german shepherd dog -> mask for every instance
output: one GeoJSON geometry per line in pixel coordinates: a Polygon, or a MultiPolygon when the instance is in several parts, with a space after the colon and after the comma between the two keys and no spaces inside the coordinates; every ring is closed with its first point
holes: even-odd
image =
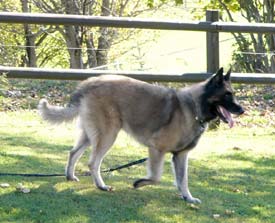
{"type": "Polygon", "coordinates": [[[60,123],[73,120],[77,116],[79,117],[81,133],[69,155],[68,163],[66,167],[66,176],[68,180],[79,181],[75,174],[75,165],[87,147],[91,145],[93,149],[88,164],[92,177],[97,188],[106,191],[111,191],[112,187],[105,185],[100,173],[100,167],[104,157],[116,139],[118,132],[122,129],[131,135],[139,142],[149,147],[148,172],[147,177],[137,180],[133,185],[135,189],[146,185],[155,184],[160,181],[165,154],[169,152],[173,154],[172,159],[176,184],[184,200],[191,203],[200,203],[199,199],[192,196],[188,188],[188,153],[197,143],[209,121],[218,118],[232,127],[234,123],[230,113],[239,115],[244,112],[243,108],[236,102],[231,85],[230,76],[230,69],[224,76],[222,67],[214,75],[205,81],[179,90],[154,85],[123,76],[115,75],[105,75],[98,77],[93,77],[83,81],[72,95],[67,107],[52,106],[43,98],[39,103],[38,108],[43,119],[52,123],[60,123]]]}

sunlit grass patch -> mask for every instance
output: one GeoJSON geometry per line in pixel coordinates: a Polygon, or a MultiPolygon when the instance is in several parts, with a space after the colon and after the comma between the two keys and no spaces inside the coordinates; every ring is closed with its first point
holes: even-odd
{"type": "MultiPolygon", "coordinates": [[[[191,152],[189,170],[189,183],[192,194],[202,200],[202,204],[193,206],[186,203],[178,197],[178,192],[173,184],[174,180],[170,163],[171,155],[167,154],[162,180],[159,185],[146,187],[134,191],[131,184],[137,179],[146,175],[146,165],[142,164],[115,172],[102,174],[104,181],[115,188],[114,192],[108,193],[97,190],[93,184],[91,177],[80,176],[80,182],[67,182],[64,177],[48,177],[44,178],[0,176],[0,183],[10,183],[10,188],[0,188],[0,214],[2,222],[191,222],[231,222],[272,222],[275,217],[274,187],[275,183],[275,138],[274,129],[268,126],[264,128],[254,125],[250,128],[238,124],[232,129],[228,129],[227,125],[222,124],[218,130],[205,132],[198,146],[191,152]],[[30,193],[26,194],[19,192],[16,188],[19,183],[30,189],[30,193]]],[[[1,113],[0,144],[0,172],[23,173],[64,173],[68,153],[72,146],[77,132],[75,129],[76,123],[67,124],[59,126],[52,126],[42,121],[35,112],[25,111],[1,113]]],[[[147,148],[135,142],[131,137],[124,133],[120,133],[114,147],[106,157],[101,168],[106,169],[133,161],[147,156],[147,148]]],[[[87,165],[90,149],[87,150],[77,166],[76,173],[82,173],[88,170],[87,165]]]]}

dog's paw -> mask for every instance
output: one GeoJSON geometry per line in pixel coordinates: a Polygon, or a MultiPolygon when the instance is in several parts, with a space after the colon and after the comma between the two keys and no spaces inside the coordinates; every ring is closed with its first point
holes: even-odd
{"type": "Polygon", "coordinates": [[[114,191],[114,188],[110,186],[104,185],[106,186],[98,186],[98,190],[99,188],[100,190],[110,192],[114,191]]]}
{"type": "Polygon", "coordinates": [[[152,180],[148,179],[138,179],[140,180],[136,180],[133,185],[134,188],[136,189],[143,186],[155,184],[156,182],[152,180]]]}
{"type": "Polygon", "coordinates": [[[194,204],[201,204],[201,200],[197,198],[192,197],[188,197],[182,196],[182,197],[186,202],[194,204]]]}
{"type": "Polygon", "coordinates": [[[78,178],[75,176],[66,176],[66,178],[68,181],[72,181],[79,182],[80,181],[79,178],[78,178]]]}

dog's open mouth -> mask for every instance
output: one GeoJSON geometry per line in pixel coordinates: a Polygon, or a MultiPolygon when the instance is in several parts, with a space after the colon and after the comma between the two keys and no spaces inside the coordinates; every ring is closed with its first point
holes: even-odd
{"type": "Polygon", "coordinates": [[[234,125],[234,121],[231,115],[231,113],[222,106],[218,105],[217,107],[217,111],[218,115],[221,119],[223,122],[228,123],[228,124],[231,129],[234,125]]]}

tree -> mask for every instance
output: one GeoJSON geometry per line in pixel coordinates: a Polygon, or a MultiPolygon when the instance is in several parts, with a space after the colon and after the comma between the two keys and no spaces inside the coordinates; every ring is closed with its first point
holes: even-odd
{"type": "MultiPolygon", "coordinates": [[[[112,47],[114,52],[118,43],[134,38],[139,31],[135,29],[123,29],[103,27],[60,26],[32,25],[2,24],[0,39],[3,44],[0,53],[1,57],[0,62],[4,65],[17,66],[46,67],[44,66],[79,68],[106,67],[109,57],[109,52],[112,47]]],[[[146,12],[155,11],[165,4],[166,0],[140,0],[136,1],[122,0],[63,0],[59,1],[53,0],[8,0],[4,1],[0,1],[0,9],[3,11],[55,13],[60,14],[100,15],[103,16],[121,16],[134,17],[146,12]]],[[[147,40],[144,34],[138,41],[137,47],[148,41],[153,39],[151,34],[147,40]]],[[[112,54],[112,58],[120,55],[121,50],[117,50],[116,55],[112,54]]],[[[181,0],[176,0],[175,3],[181,3],[181,0]]]]}
{"type": "MultiPolygon", "coordinates": [[[[270,72],[275,72],[275,60],[273,52],[275,51],[275,40],[274,35],[268,34],[257,34],[253,33],[249,34],[236,33],[232,33],[236,41],[235,45],[237,48],[233,55],[233,66],[235,71],[257,72],[261,73],[270,72]]],[[[223,21],[228,21],[235,22],[240,15],[243,18],[248,22],[267,23],[274,23],[275,19],[274,8],[274,0],[228,0],[224,1],[220,0],[211,0],[206,3],[204,1],[200,1],[203,6],[205,10],[214,8],[219,9],[221,13],[220,18],[223,21]]],[[[195,15],[197,13],[194,11],[195,15]]]]}
{"type": "MultiPolygon", "coordinates": [[[[51,40],[46,39],[49,34],[55,31],[51,26],[43,26],[33,25],[23,24],[25,25],[17,24],[1,24],[0,33],[1,31],[0,40],[1,44],[0,53],[0,62],[2,65],[13,66],[22,66],[20,67],[28,66],[32,67],[41,66],[45,65],[54,55],[55,58],[58,54],[48,50],[52,44],[49,44],[51,40]]],[[[5,1],[0,1],[0,11],[32,12],[32,7],[28,0],[7,0],[5,1]]]]}
{"type": "MultiPolygon", "coordinates": [[[[100,66],[107,64],[108,60],[108,53],[114,41],[120,38],[119,32],[112,28],[104,27],[96,28],[77,26],[57,26],[56,29],[62,36],[65,39],[70,59],[70,68],[88,68],[100,66]]],[[[146,10],[152,10],[160,7],[164,2],[155,3],[154,5],[149,5],[147,1],[143,0],[132,2],[128,0],[103,0],[99,1],[79,0],[63,0],[59,1],[49,0],[32,0],[33,4],[42,12],[47,13],[52,13],[75,14],[81,15],[122,16],[136,16],[146,10]]],[[[129,33],[122,32],[125,36],[129,36],[129,33]]]]}
{"type": "MultiPolygon", "coordinates": [[[[23,50],[18,50],[17,45],[22,45],[22,41],[24,40],[21,25],[15,24],[12,26],[8,24],[1,24],[0,29],[1,34],[0,37],[0,64],[3,65],[11,66],[19,63],[23,54],[23,50]]],[[[0,4],[0,10],[3,11],[20,11],[20,8],[16,7],[19,5],[20,6],[19,2],[17,3],[15,7],[14,2],[8,0],[6,1],[1,1],[0,4]]]]}
{"type": "MultiPolygon", "coordinates": [[[[33,33],[31,28],[29,24],[24,24],[25,43],[26,49],[26,54],[25,61],[28,67],[37,67],[37,58],[35,50],[35,43],[36,39],[39,34],[37,33],[33,33]]],[[[21,0],[22,8],[22,12],[26,13],[30,12],[28,0],[21,0]]]]}

